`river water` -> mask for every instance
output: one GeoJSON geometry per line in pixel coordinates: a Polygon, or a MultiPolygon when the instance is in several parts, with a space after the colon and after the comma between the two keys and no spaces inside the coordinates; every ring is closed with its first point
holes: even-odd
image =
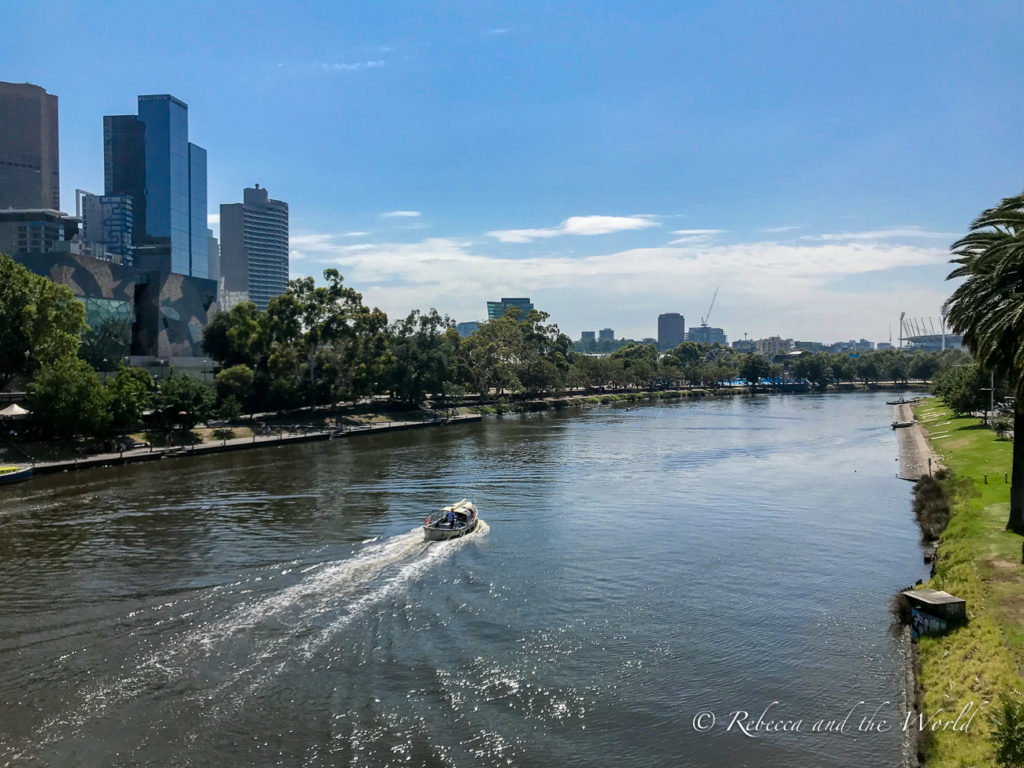
{"type": "Polygon", "coordinates": [[[0,492],[0,766],[226,765],[291,766],[894,766],[903,763],[904,643],[891,630],[886,598],[925,574],[909,504],[910,485],[896,479],[896,445],[882,394],[754,397],[485,419],[482,423],[43,477],[0,492]],[[417,527],[428,513],[463,496],[476,501],[485,525],[456,543],[424,543],[417,527]]]}

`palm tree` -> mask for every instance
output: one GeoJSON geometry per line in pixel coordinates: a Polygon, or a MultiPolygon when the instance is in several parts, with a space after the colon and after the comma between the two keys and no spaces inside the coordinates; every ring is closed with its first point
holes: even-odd
{"type": "Polygon", "coordinates": [[[953,263],[958,265],[947,279],[966,278],[948,301],[948,319],[953,331],[963,334],[964,343],[982,368],[1006,379],[1015,393],[1014,437],[1010,510],[1007,529],[1024,535],[1024,194],[1005,199],[997,206],[983,212],[971,225],[969,234],[952,245],[953,263]]]}

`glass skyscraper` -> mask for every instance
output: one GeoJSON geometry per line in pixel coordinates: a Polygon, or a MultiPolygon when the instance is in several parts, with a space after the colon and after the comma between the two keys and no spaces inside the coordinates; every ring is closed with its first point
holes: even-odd
{"type": "Polygon", "coordinates": [[[188,141],[188,106],[171,95],[139,95],[137,116],[108,116],[104,118],[105,191],[107,195],[124,194],[133,197],[135,216],[135,245],[156,246],[166,250],[172,273],[206,278],[208,270],[206,150],[188,141]]]}

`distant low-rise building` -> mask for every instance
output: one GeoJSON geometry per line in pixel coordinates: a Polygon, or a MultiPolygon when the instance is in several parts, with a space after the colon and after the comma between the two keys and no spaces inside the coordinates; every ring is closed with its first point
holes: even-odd
{"type": "Polygon", "coordinates": [[[596,343],[596,331],[581,331],[581,342],[585,344],[590,343],[596,343]]]}
{"type": "Polygon", "coordinates": [[[716,344],[727,345],[727,338],[723,329],[706,326],[702,326],[692,327],[686,334],[687,340],[699,343],[708,344],[716,344]]]}
{"type": "Polygon", "coordinates": [[[778,336],[775,336],[755,341],[755,353],[770,360],[779,354],[787,354],[793,350],[794,344],[792,339],[784,339],[778,336]]]}
{"type": "Polygon", "coordinates": [[[742,353],[751,353],[755,351],[755,341],[750,339],[732,341],[731,347],[735,350],[742,353]]]}
{"type": "Polygon", "coordinates": [[[598,341],[614,341],[615,336],[613,328],[607,328],[601,329],[598,333],[598,341]]]}
{"type": "Polygon", "coordinates": [[[797,351],[820,352],[825,351],[825,345],[823,342],[803,341],[793,341],[793,349],[797,351]]]}
{"type": "Polygon", "coordinates": [[[535,308],[529,298],[501,298],[500,301],[487,301],[487,314],[488,320],[493,320],[498,319],[504,316],[508,309],[515,307],[521,311],[522,317],[535,308]]]}
{"type": "Polygon", "coordinates": [[[465,322],[461,322],[456,324],[455,328],[460,337],[466,338],[478,329],[480,324],[478,321],[467,321],[465,322]]]}

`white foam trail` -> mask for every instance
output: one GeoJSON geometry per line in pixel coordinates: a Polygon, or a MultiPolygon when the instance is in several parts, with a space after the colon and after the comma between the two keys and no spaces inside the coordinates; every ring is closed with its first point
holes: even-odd
{"type": "MultiPolygon", "coordinates": [[[[486,535],[491,529],[481,518],[475,532],[456,540],[445,542],[425,542],[420,528],[370,544],[350,559],[303,569],[302,574],[317,570],[291,586],[239,607],[220,620],[170,639],[157,651],[138,662],[133,673],[82,692],[83,703],[74,711],[47,721],[34,736],[32,743],[37,747],[56,742],[67,735],[67,728],[81,728],[100,716],[109,706],[133,699],[150,688],[154,678],[163,679],[179,675],[188,662],[213,654],[219,643],[269,620],[279,619],[298,609],[292,621],[294,631],[282,633],[251,649],[250,662],[213,690],[208,689],[196,695],[208,702],[219,693],[256,674],[247,688],[251,693],[283,670],[285,661],[267,666],[266,662],[279,651],[299,652],[308,657],[340,630],[381,601],[394,594],[470,542],[486,535]],[[407,560],[391,577],[364,594],[351,600],[344,614],[297,648],[298,633],[308,628],[309,619],[340,607],[359,590],[366,587],[386,569],[407,560]]],[[[15,745],[6,745],[9,751],[0,755],[9,758],[22,754],[15,745]]]]}

